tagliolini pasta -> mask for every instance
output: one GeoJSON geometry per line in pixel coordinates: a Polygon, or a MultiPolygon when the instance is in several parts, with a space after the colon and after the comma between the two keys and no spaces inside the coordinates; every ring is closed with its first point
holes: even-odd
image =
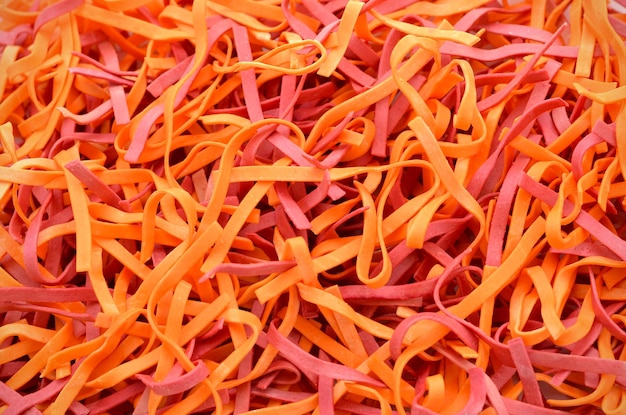
{"type": "Polygon", "coordinates": [[[238,0],[178,1],[140,0],[6,1],[0,15],[0,414],[21,414],[461,414],[622,414],[626,412],[626,145],[621,137],[626,127],[626,2],[586,0],[434,0],[238,0]]]}

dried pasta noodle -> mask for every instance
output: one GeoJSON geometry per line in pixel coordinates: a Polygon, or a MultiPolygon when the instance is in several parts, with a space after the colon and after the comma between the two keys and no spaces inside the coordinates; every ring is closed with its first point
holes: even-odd
{"type": "Polygon", "coordinates": [[[626,145],[620,137],[626,126],[626,4],[622,0],[466,1],[350,0],[223,0],[164,2],[152,0],[7,0],[0,9],[0,411],[1,414],[410,414],[626,414],[626,145]]]}

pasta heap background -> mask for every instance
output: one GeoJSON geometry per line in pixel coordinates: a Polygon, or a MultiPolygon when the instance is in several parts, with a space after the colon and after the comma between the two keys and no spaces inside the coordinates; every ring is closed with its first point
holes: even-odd
{"type": "Polygon", "coordinates": [[[319,0],[79,0],[45,1],[10,0],[0,7],[0,412],[4,414],[412,414],[626,414],[626,140],[626,2],[586,0],[485,1],[319,0]]]}

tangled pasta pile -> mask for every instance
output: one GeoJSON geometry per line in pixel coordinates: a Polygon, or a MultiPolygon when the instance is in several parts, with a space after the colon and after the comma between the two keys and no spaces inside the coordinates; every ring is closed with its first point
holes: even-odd
{"type": "Polygon", "coordinates": [[[116,0],[10,1],[0,8],[0,414],[64,414],[501,414],[626,413],[626,141],[626,3],[589,0],[490,1],[486,0],[210,0],[204,1],[116,0]]]}

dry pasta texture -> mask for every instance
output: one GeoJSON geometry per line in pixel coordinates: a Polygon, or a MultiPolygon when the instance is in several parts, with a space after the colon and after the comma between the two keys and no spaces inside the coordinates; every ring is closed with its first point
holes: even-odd
{"type": "Polygon", "coordinates": [[[626,407],[626,1],[622,0],[328,0],[0,0],[0,414],[123,414],[411,414],[625,414],[626,407]]]}

